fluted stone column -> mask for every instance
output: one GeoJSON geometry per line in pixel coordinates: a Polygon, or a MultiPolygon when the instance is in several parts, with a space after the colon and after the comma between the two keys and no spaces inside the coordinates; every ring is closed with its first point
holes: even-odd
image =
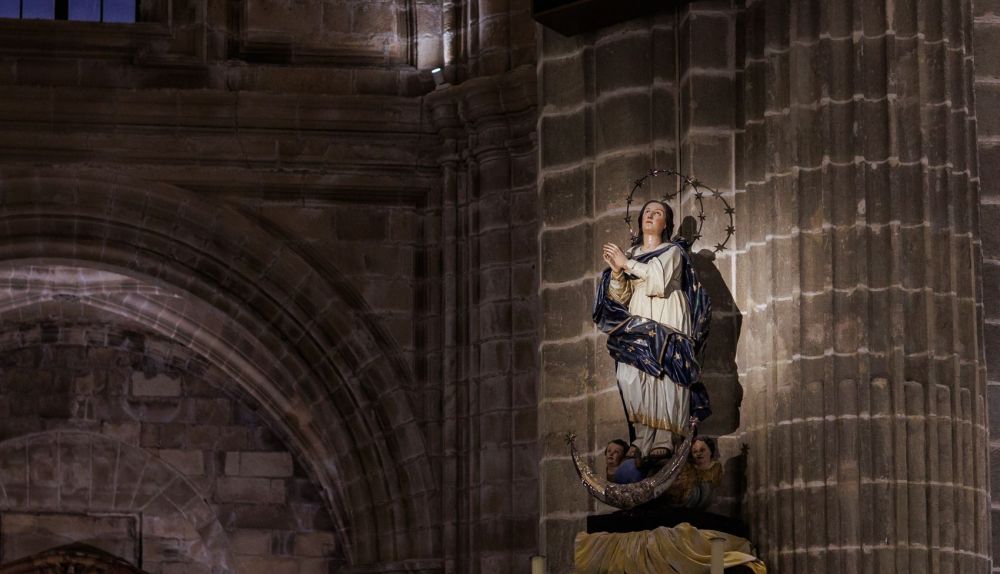
{"type": "MultiPolygon", "coordinates": [[[[1000,522],[1000,295],[1000,224],[1000,159],[1000,104],[1000,60],[994,56],[1000,52],[1000,3],[996,0],[979,0],[974,3],[974,22],[977,117],[977,134],[980,171],[980,214],[983,260],[982,287],[984,306],[984,342],[987,364],[987,383],[988,425],[991,431],[990,457],[992,506],[991,511],[991,525],[1000,522]]],[[[1000,571],[999,540],[1000,528],[994,528],[992,532],[994,572],[1000,571]]]]}
{"type": "Polygon", "coordinates": [[[427,207],[432,220],[441,222],[425,229],[428,248],[428,317],[420,332],[433,350],[425,358],[432,380],[440,381],[427,398],[441,409],[442,427],[436,437],[441,444],[442,507],[444,572],[493,573],[522,571],[537,551],[537,369],[538,291],[536,271],[538,232],[536,177],[538,153],[534,142],[536,89],[534,67],[524,66],[506,74],[477,78],[435,92],[425,99],[432,126],[440,140],[439,161],[443,186],[427,207]]]}
{"type": "Polygon", "coordinates": [[[746,8],[746,191],[738,203],[740,257],[737,263],[737,302],[746,315],[738,360],[746,394],[744,428],[749,446],[746,515],[765,559],[778,573],[871,572],[988,572],[989,565],[987,444],[981,298],[970,2],[958,0],[894,1],[748,0],[746,8]]]}

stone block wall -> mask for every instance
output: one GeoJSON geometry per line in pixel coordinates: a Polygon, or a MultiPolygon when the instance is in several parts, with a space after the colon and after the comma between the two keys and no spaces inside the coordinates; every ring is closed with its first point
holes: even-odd
{"type": "MultiPolygon", "coordinates": [[[[822,460],[917,483],[934,483],[936,518],[976,504],[938,487],[951,467],[979,497],[986,468],[959,448],[922,458],[887,469],[835,447],[873,429],[842,422],[871,415],[887,383],[897,401],[880,415],[896,418],[895,436],[958,437],[952,446],[981,440],[975,359],[966,354],[973,331],[948,324],[947,300],[964,326],[971,318],[968,274],[957,268],[954,285],[920,283],[916,254],[888,249],[907,288],[920,289],[934,302],[921,307],[920,294],[906,293],[891,313],[918,312],[900,339],[902,377],[883,384],[881,357],[856,355],[861,301],[846,253],[857,217],[874,235],[870,245],[885,247],[880,197],[824,204],[825,191],[843,189],[851,174],[882,179],[886,133],[869,130],[853,141],[845,128],[857,115],[870,127],[888,118],[889,101],[911,126],[897,130],[904,154],[915,151],[918,127],[955,136],[966,133],[961,84],[960,17],[949,3],[897,4],[887,16],[884,4],[792,3],[782,3],[694,2],[684,8],[568,40],[545,31],[539,40],[540,118],[534,125],[534,28],[522,2],[415,2],[405,15],[396,3],[273,3],[247,3],[231,14],[215,3],[180,11],[171,41],[155,35],[139,53],[126,41],[84,35],[79,45],[47,51],[19,31],[18,51],[4,57],[1,77],[11,86],[1,116],[13,130],[10,161],[81,163],[182,187],[238,209],[312,265],[349,284],[373,332],[370,348],[387,351],[404,391],[365,396],[374,361],[360,353],[358,393],[332,392],[337,404],[361,397],[385,407],[367,420],[351,419],[331,441],[364,459],[343,481],[350,499],[363,495],[354,516],[371,535],[362,547],[365,556],[441,556],[444,570],[515,570],[536,547],[531,525],[540,511],[543,548],[557,572],[569,568],[567,548],[592,502],[566,485],[573,477],[560,435],[567,429],[586,429],[586,449],[595,456],[607,440],[624,432],[608,358],[588,319],[601,242],[624,239],[620,203],[632,180],[651,166],[676,168],[724,191],[737,210],[734,250],[698,260],[717,306],[707,377],[717,414],[702,430],[723,435],[740,426],[741,382],[756,390],[755,448],[772,462],[756,465],[758,531],[767,531],[804,508],[823,508],[832,524],[851,514],[817,494],[824,479],[848,484],[854,475],[818,473],[822,460]],[[416,542],[402,531],[430,508],[440,508],[440,529],[416,542]],[[419,69],[439,56],[455,85],[430,93],[433,84],[419,69]],[[369,484],[357,469],[381,460],[396,482],[369,484]],[[324,49],[325,25],[347,39],[369,34],[373,42],[324,49]],[[839,90],[856,79],[877,94],[817,96],[824,86],[839,90]],[[826,445],[828,459],[793,441],[791,427],[826,445]],[[950,410],[958,423],[908,427],[909,416],[931,420],[950,410]],[[790,415],[792,402],[818,417],[842,417],[817,425],[790,415]],[[779,488],[773,482],[807,480],[808,493],[779,488]],[[80,47],[131,57],[80,58],[80,47]],[[954,366],[962,380],[945,393],[941,387],[954,366]],[[414,420],[424,434],[391,435],[414,420]],[[878,91],[886,69],[894,69],[892,90],[878,91]],[[807,466],[793,472],[776,465],[791,457],[807,466]],[[323,8],[324,22],[291,17],[323,8]],[[931,324],[955,336],[930,340],[931,324]],[[427,506],[410,505],[411,493],[426,494],[427,506]],[[427,453],[431,471],[414,470],[427,453]],[[840,313],[832,329],[826,305],[840,313]],[[877,56],[891,44],[888,65],[877,56]],[[413,276],[392,272],[412,264],[413,276]],[[917,64],[905,54],[923,50],[917,64]],[[816,373],[837,372],[832,383],[816,373]]],[[[917,245],[924,227],[974,262],[977,243],[964,195],[937,195],[938,183],[917,182],[915,164],[899,168],[884,188],[921,186],[938,215],[952,209],[957,237],[942,233],[943,219],[900,210],[907,249],[917,245]]],[[[278,477],[225,474],[218,479],[226,504],[279,500],[278,477]]],[[[966,186],[962,145],[925,137],[927,169],[940,171],[943,156],[960,168],[948,185],[966,186]]],[[[800,551],[811,543],[784,531],[769,541],[788,569],[801,567],[800,551]]],[[[284,419],[298,421],[324,393],[304,384],[284,419]]],[[[990,46],[994,11],[986,1],[976,7],[981,46],[990,46]]],[[[963,533],[972,546],[948,545],[967,559],[983,549],[984,531],[979,526],[963,533]]],[[[180,469],[199,470],[198,459],[180,446],[161,447],[180,469]]],[[[731,477],[738,477],[742,436],[722,441],[731,477]]],[[[173,384],[144,374],[133,382],[141,392],[171,394],[173,384]]],[[[990,235],[983,241],[985,312],[990,313],[990,235]]],[[[979,96],[988,103],[992,84],[988,58],[980,58],[979,96]]],[[[992,153],[992,115],[980,114],[982,154],[992,153]]],[[[718,509],[739,510],[739,484],[731,483],[718,509]]],[[[867,270],[876,289],[897,289],[877,265],[867,270]]],[[[913,539],[950,537],[947,521],[937,530],[913,530],[913,539]]],[[[678,219],[697,214],[689,196],[676,201],[678,219]]],[[[220,465],[242,472],[243,456],[232,450],[220,465]]],[[[720,218],[711,218],[703,235],[721,241],[720,218]]],[[[294,288],[288,298],[309,303],[318,293],[294,288]]],[[[896,489],[892,504],[921,499],[896,489]]],[[[325,353],[308,347],[302,355],[319,364],[325,353]]],[[[309,369],[289,360],[291,381],[309,369]]],[[[670,180],[655,180],[653,193],[670,190],[670,180]]],[[[437,568],[398,562],[384,568],[437,568]]],[[[850,547],[852,533],[836,529],[850,547]]],[[[879,505],[889,499],[864,492],[879,505]]],[[[215,278],[228,289],[229,274],[215,278]]]]}
{"type": "MultiPolygon", "coordinates": [[[[634,181],[653,168],[679,170],[721,191],[733,206],[739,86],[735,45],[737,10],[727,2],[694,2],[678,11],[666,10],[650,18],[635,20],[571,38],[543,29],[538,76],[541,88],[539,193],[542,211],[541,254],[541,295],[545,320],[542,326],[540,427],[543,551],[553,572],[571,572],[573,539],[589,512],[611,510],[597,507],[578,484],[563,436],[568,431],[578,432],[578,443],[599,466],[605,443],[614,438],[627,437],[627,427],[604,336],[597,333],[590,320],[595,280],[604,266],[599,247],[608,240],[627,247],[628,229],[623,221],[626,197],[634,181]]],[[[734,271],[731,251],[716,259],[709,250],[726,237],[717,220],[725,210],[707,200],[704,237],[696,243],[696,264],[713,297],[715,312],[704,374],[717,412],[704,426],[705,434],[725,434],[736,429],[741,394],[734,361],[740,314],[729,293],[734,271]]],[[[632,217],[645,200],[677,191],[677,180],[661,176],[637,192],[632,217]]],[[[677,231],[699,215],[690,190],[672,200],[677,231]]],[[[719,500],[720,509],[730,512],[740,507],[736,494],[728,494],[719,500]]],[[[723,445],[727,459],[740,452],[738,442],[723,445]]]]}
{"type": "MultiPolygon", "coordinates": [[[[23,297],[0,307],[0,334],[13,336],[8,319],[43,321],[50,332],[104,310],[103,320],[157,343],[189,345],[197,359],[222,371],[263,422],[285,433],[288,461],[254,460],[255,445],[239,422],[210,422],[188,433],[176,421],[108,422],[115,439],[155,450],[177,468],[209,483],[244,568],[291,570],[287,556],[322,558],[331,552],[358,571],[515,572],[537,551],[536,385],[538,332],[534,34],[529,2],[261,1],[172,0],[152,3],[147,21],[114,28],[75,22],[0,22],[0,121],[6,134],[0,179],[3,215],[22,223],[1,224],[5,239],[0,265],[23,297]],[[308,476],[319,488],[297,493],[325,507],[334,541],[273,534],[263,526],[276,506],[295,507],[294,523],[313,524],[284,484],[308,476]],[[46,286],[22,279],[59,252],[91,278],[98,269],[122,274],[112,293],[92,291],[75,276],[46,286]],[[444,63],[453,86],[434,91],[429,69],[444,63]],[[429,113],[436,97],[453,115],[455,126],[439,124],[429,113]],[[13,204],[23,200],[39,221],[26,227],[13,204]],[[279,476],[247,470],[259,462],[279,476]],[[39,249],[30,255],[15,244],[39,249]]],[[[165,418],[187,383],[157,372],[135,371],[128,384],[147,402],[142,413],[165,418]]],[[[185,421],[220,416],[207,401],[185,409],[185,421]]],[[[100,403],[82,399],[73,412],[100,417],[100,403]]]]}
{"type": "Polygon", "coordinates": [[[976,108],[973,92],[971,4],[947,2],[748,2],[746,6],[746,179],[750,231],[746,259],[737,266],[751,277],[738,285],[737,301],[746,306],[744,327],[752,342],[741,349],[740,366],[746,366],[747,513],[762,554],[780,572],[809,572],[832,567],[885,572],[930,571],[983,572],[989,564],[985,363],[981,342],[978,166],[975,158],[976,108]]]}
{"type": "MultiPolygon", "coordinates": [[[[354,555],[356,571],[513,572],[541,549],[554,572],[569,572],[573,536],[595,504],[577,486],[562,435],[572,429],[595,460],[607,440],[625,433],[610,360],[589,319],[601,243],[626,240],[622,202],[633,180],[651,167],[679,169],[721,190],[736,209],[737,236],[718,257],[705,252],[725,235],[711,201],[697,261],[716,307],[706,373],[716,412],[705,433],[756,432],[755,518],[783,570],[819,568],[816,548],[850,549],[857,502],[930,516],[935,529],[914,520],[906,536],[945,551],[899,550],[901,569],[931,561],[965,567],[986,545],[986,530],[946,517],[981,512],[986,466],[975,457],[983,431],[972,316],[985,314],[987,360],[992,360],[999,252],[991,227],[997,147],[993,42],[1000,15],[991,0],[974,1],[983,242],[977,242],[975,214],[963,206],[979,184],[972,156],[960,145],[971,108],[960,87],[969,63],[960,3],[701,1],[571,39],[534,27],[528,1],[174,1],[156,3],[149,22],[112,29],[67,22],[0,22],[0,204],[1,257],[11,292],[24,290],[22,269],[55,257],[84,265],[83,286],[27,285],[33,299],[3,302],[0,432],[11,456],[39,462],[30,481],[4,480],[6,505],[24,492],[47,508],[85,514],[91,487],[62,479],[51,453],[106,449],[95,461],[123,460],[134,498],[150,504],[146,566],[170,574],[220,559],[234,571],[322,572],[354,555]],[[920,263],[925,229],[970,262],[970,273],[957,266],[929,282],[920,263]],[[856,219],[885,258],[864,268],[874,295],[863,300],[849,255],[856,219]],[[900,356],[892,362],[871,351],[888,340],[875,335],[860,356],[858,317],[890,317],[900,356]],[[135,283],[114,294],[87,292],[85,283],[99,268],[125,273],[135,283]],[[869,434],[879,445],[935,454],[886,462],[850,445],[869,434]],[[889,155],[890,106],[905,125],[894,132],[909,164],[880,170],[889,155]],[[942,158],[959,168],[946,184],[970,193],[947,195],[917,164],[940,171],[942,158]],[[817,508],[828,522],[827,539],[788,527],[817,508]],[[900,188],[927,192],[926,214],[898,209],[900,188]],[[823,195],[851,181],[872,195],[840,202],[823,195]],[[978,247],[984,254],[982,308],[971,294],[978,247]],[[754,389],[755,420],[740,416],[743,384],[754,389]],[[443,63],[449,85],[436,90],[427,71],[443,63]],[[855,81],[876,91],[816,94],[855,81]],[[905,377],[875,378],[888,362],[905,377]],[[143,480],[128,474],[144,465],[154,470],[143,480]],[[125,445],[122,459],[107,453],[108,445],[125,445]],[[867,488],[884,479],[905,486],[867,488]],[[846,484],[843,498],[826,484],[846,484]]],[[[716,509],[734,514],[741,510],[742,433],[722,441],[729,481],[716,509]]],[[[675,201],[678,222],[698,212],[688,195],[675,201]]],[[[672,190],[672,180],[656,179],[651,193],[672,190]]],[[[987,390],[992,405],[999,386],[990,374],[987,390]]]]}
{"type": "Polygon", "coordinates": [[[746,197],[742,179],[743,111],[743,14],[741,2],[689,2],[676,14],[679,28],[677,55],[680,101],[678,112],[679,144],[678,171],[687,174],[722,194],[725,203],[713,197],[707,189],[701,203],[689,189],[673,202],[682,234],[692,238],[701,214],[707,217],[700,227],[702,237],[693,244],[695,268],[712,301],[711,335],[703,358],[702,379],[710,392],[713,414],[698,431],[719,438],[720,459],[725,463],[724,485],[713,503],[713,510],[739,518],[742,513],[742,484],[745,459],[742,455],[742,440],[736,432],[739,426],[743,392],[737,365],[737,348],[742,336],[743,311],[736,303],[737,262],[745,253],[739,239],[746,236],[746,197]],[[727,240],[727,205],[734,210],[735,235],[727,240]],[[725,241],[725,250],[716,248],[725,241]]]}
{"type": "MultiPolygon", "coordinates": [[[[0,463],[4,516],[63,516],[62,521],[82,520],[112,511],[140,520],[129,541],[117,530],[105,529],[112,549],[126,542],[142,549],[141,568],[152,573],[215,572],[226,568],[239,573],[269,572],[322,573],[344,562],[334,526],[316,488],[283,442],[239,393],[229,378],[171,341],[124,330],[109,322],[58,323],[53,319],[37,330],[34,323],[24,323],[24,333],[38,332],[38,337],[23,336],[16,346],[8,338],[0,355],[0,463]],[[193,516],[182,496],[203,505],[205,525],[176,519],[169,509],[180,508],[182,516],[193,516]],[[16,470],[26,456],[30,470],[27,481],[19,480],[16,470]],[[203,554],[186,550],[193,542],[206,548],[203,554]],[[168,493],[166,507],[155,498],[158,492],[168,493]],[[189,494],[169,494],[182,483],[189,494]],[[200,528],[208,534],[192,538],[191,528],[200,528]],[[60,448],[45,447],[52,435],[60,448]],[[98,489],[111,487],[111,492],[103,498],[98,489]],[[131,467],[131,480],[121,473],[131,467]]],[[[44,549],[38,545],[62,545],[73,532],[44,527],[6,528],[0,535],[4,549],[24,547],[16,541],[34,539],[30,554],[44,549]]],[[[96,529],[79,529],[75,538],[100,547],[104,541],[96,529]]],[[[19,554],[0,557],[4,562],[26,555],[27,548],[19,554]]]]}
{"type": "Polygon", "coordinates": [[[1000,100],[1000,69],[997,65],[996,55],[1000,50],[1000,3],[987,0],[973,2],[974,33],[975,90],[977,115],[980,189],[980,219],[982,243],[982,296],[984,323],[984,339],[987,362],[987,391],[990,434],[990,474],[993,572],[1000,572],[1000,505],[996,504],[1000,496],[1000,373],[1000,286],[1000,238],[996,225],[1000,220],[1000,109],[997,105],[1000,100]]]}
{"type": "MultiPolygon", "coordinates": [[[[992,108],[982,103],[993,88],[990,62],[976,76],[978,107],[972,100],[970,5],[950,3],[749,2],[691,2],[676,15],[674,165],[727,192],[736,211],[733,249],[703,263],[702,271],[718,280],[713,300],[723,302],[714,331],[729,352],[707,376],[730,410],[704,427],[737,433],[722,441],[731,481],[716,508],[736,515],[742,510],[770,563],[781,572],[816,571],[836,563],[881,571],[908,571],[932,564],[964,571],[981,570],[989,543],[986,496],[984,363],[979,336],[983,309],[974,285],[979,279],[979,183],[983,181],[983,272],[987,357],[991,343],[989,190],[992,108]],[[870,539],[886,546],[870,556],[852,549],[870,539]],[[813,537],[796,525],[825,520],[823,534],[813,537]],[[851,510],[858,502],[886,519],[871,521],[851,510]],[[972,144],[978,120],[982,181],[972,144]]],[[[543,208],[541,291],[547,315],[543,328],[541,416],[543,545],[557,573],[570,570],[572,535],[592,503],[560,483],[574,477],[560,434],[574,427],[596,456],[622,419],[606,357],[587,320],[599,245],[612,227],[591,230],[613,211],[606,200],[609,178],[623,180],[605,161],[604,142],[613,141],[612,154],[638,156],[630,172],[639,176],[657,156],[658,105],[649,110],[642,94],[657,90],[655,50],[633,45],[620,76],[652,68],[652,75],[632,83],[632,102],[615,117],[637,141],[609,140],[602,110],[613,111],[602,91],[602,50],[625,34],[664,25],[655,19],[631,22],[569,40],[545,30],[538,69],[542,87],[540,196],[543,208]],[[584,244],[595,259],[575,255],[569,245],[584,244]]],[[[990,51],[996,15],[988,1],[976,5],[977,53],[990,51]]],[[[680,200],[678,212],[692,215],[693,202],[680,200]]]]}
{"type": "Polygon", "coordinates": [[[531,0],[449,0],[442,3],[443,16],[446,22],[444,26],[446,76],[450,82],[459,82],[471,77],[486,77],[503,74],[522,66],[534,64],[536,55],[535,23],[531,16],[531,0]]]}
{"type": "Polygon", "coordinates": [[[423,311],[416,303],[425,296],[421,291],[424,286],[418,274],[418,263],[424,252],[423,224],[424,208],[419,201],[365,203],[348,201],[313,200],[308,202],[233,196],[232,201],[265,226],[273,227],[281,238],[281,243],[291,249],[307,250],[317,256],[319,266],[330,265],[359,292],[371,309],[369,319],[395,343],[396,356],[408,366],[413,377],[403,382],[422,423],[436,416],[426,394],[426,373],[418,373],[416,359],[418,349],[417,324],[423,317],[423,311]]]}
{"type": "Polygon", "coordinates": [[[434,87],[428,70],[442,64],[441,5],[423,0],[410,3],[396,0],[356,1],[260,1],[232,2],[201,0],[156,0],[139,23],[109,27],[87,23],[8,20],[0,24],[0,44],[5,50],[0,62],[0,80],[19,85],[55,85],[88,88],[199,88],[277,93],[393,95],[419,96],[434,87]],[[52,35],[64,35],[61,43],[50,42],[52,35]]]}

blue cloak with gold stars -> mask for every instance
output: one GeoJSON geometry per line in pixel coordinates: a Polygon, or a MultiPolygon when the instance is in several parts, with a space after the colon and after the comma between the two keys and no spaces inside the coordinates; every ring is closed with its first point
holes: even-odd
{"type": "Polygon", "coordinates": [[[644,263],[672,248],[680,248],[683,261],[682,287],[688,299],[691,314],[692,336],[690,337],[656,321],[630,314],[628,308],[614,300],[608,294],[612,269],[605,269],[598,284],[592,319],[600,330],[608,334],[607,346],[611,356],[617,362],[623,362],[660,379],[665,375],[678,384],[690,389],[690,414],[702,421],[711,414],[707,390],[700,380],[701,367],[698,359],[708,336],[711,311],[711,303],[692,266],[687,243],[682,240],[676,240],[660,249],[636,256],[637,261],[644,263]]]}

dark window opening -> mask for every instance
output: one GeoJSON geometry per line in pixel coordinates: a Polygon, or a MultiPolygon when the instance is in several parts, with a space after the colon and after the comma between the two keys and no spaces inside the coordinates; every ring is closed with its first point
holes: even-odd
{"type": "Polygon", "coordinates": [[[137,21],[140,0],[0,0],[0,18],[29,19],[64,20],[118,23],[133,23],[137,21]]]}

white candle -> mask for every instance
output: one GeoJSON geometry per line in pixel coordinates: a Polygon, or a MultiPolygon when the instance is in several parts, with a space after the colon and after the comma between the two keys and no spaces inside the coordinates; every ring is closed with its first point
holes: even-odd
{"type": "Polygon", "coordinates": [[[546,562],[544,556],[537,555],[531,557],[531,574],[546,574],[546,562]]]}
{"type": "Polygon", "coordinates": [[[711,574],[723,574],[724,564],[725,538],[719,537],[714,537],[710,539],[711,541],[711,574]]]}

